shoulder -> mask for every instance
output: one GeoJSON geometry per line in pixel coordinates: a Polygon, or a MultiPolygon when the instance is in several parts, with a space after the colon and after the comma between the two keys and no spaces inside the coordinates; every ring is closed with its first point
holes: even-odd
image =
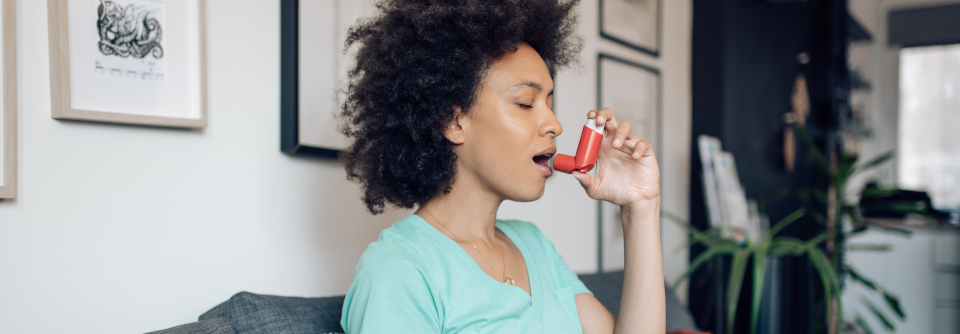
{"type": "Polygon", "coordinates": [[[352,284],[345,297],[341,318],[341,325],[347,333],[356,332],[438,332],[439,318],[437,308],[438,302],[433,292],[434,284],[437,280],[432,278],[429,262],[425,258],[430,258],[430,247],[423,234],[416,225],[405,219],[382,231],[378,240],[369,245],[356,266],[352,284]]]}
{"type": "Polygon", "coordinates": [[[364,272],[374,272],[386,270],[421,271],[426,268],[423,256],[424,248],[426,247],[424,238],[414,225],[406,219],[397,222],[392,226],[382,231],[377,241],[370,244],[362,255],[355,269],[355,276],[364,272]]]}

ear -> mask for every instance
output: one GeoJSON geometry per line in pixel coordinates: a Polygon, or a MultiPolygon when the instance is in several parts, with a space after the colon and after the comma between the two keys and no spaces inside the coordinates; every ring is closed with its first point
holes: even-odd
{"type": "Polygon", "coordinates": [[[455,107],[455,115],[453,120],[445,126],[444,135],[452,144],[463,144],[466,139],[466,133],[465,129],[468,125],[468,119],[463,113],[460,107],[455,107]]]}

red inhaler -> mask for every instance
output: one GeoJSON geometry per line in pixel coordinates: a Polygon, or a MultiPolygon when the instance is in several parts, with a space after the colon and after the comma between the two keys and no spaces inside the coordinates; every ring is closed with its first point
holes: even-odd
{"type": "Polygon", "coordinates": [[[580,139],[577,151],[575,156],[571,156],[562,154],[557,154],[553,161],[553,168],[558,171],[570,174],[574,171],[578,171],[585,174],[594,168],[603,137],[603,125],[596,125],[596,119],[588,119],[586,124],[583,128],[580,139]]]}

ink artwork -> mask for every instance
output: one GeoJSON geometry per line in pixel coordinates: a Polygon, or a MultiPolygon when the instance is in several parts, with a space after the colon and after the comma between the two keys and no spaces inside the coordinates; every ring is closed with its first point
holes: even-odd
{"type": "Polygon", "coordinates": [[[122,57],[130,56],[141,59],[149,55],[159,59],[163,57],[163,49],[160,43],[162,36],[162,28],[158,20],[152,16],[156,13],[145,6],[138,6],[134,4],[123,6],[113,1],[101,1],[98,10],[97,28],[100,36],[99,51],[105,55],[116,55],[122,57]]]}
{"type": "Polygon", "coordinates": [[[163,46],[163,32],[165,13],[165,4],[147,0],[100,0],[96,7],[96,31],[98,37],[94,70],[99,74],[114,77],[157,82],[164,82],[166,74],[165,50],[163,46]]]}

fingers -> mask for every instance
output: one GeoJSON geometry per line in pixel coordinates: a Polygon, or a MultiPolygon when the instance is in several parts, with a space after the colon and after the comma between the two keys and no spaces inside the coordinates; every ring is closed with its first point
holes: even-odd
{"type": "Polygon", "coordinates": [[[635,146],[630,156],[634,159],[640,159],[641,157],[653,155],[653,149],[652,145],[648,140],[644,139],[637,139],[634,145],[635,146]]]}
{"type": "Polygon", "coordinates": [[[592,197],[593,189],[597,183],[595,178],[591,175],[587,173],[582,173],[577,171],[573,171],[572,174],[580,183],[582,187],[586,190],[588,196],[592,197]]]}
{"type": "Polygon", "coordinates": [[[604,124],[605,131],[609,134],[612,133],[615,135],[611,144],[616,149],[622,149],[625,144],[628,149],[626,153],[630,153],[632,158],[636,160],[644,156],[653,154],[651,144],[646,139],[642,139],[636,136],[630,123],[626,121],[618,123],[612,109],[608,108],[604,108],[598,111],[593,110],[588,113],[588,118],[595,118],[598,124],[604,124]]]}
{"type": "Polygon", "coordinates": [[[617,149],[620,149],[625,141],[636,137],[632,130],[632,126],[627,121],[623,121],[618,125],[612,142],[612,146],[617,149]]]}
{"type": "Polygon", "coordinates": [[[593,110],[588,113],[588,118],[595,118],[598,125],[602,124],[605,125],[605,130],[610,133],[616,132],[617,124],[616,118],[611,108],[604,108],[598,111],[593,111],[593,110]]]}
{"type": "Polygon", "coordinates": [[[614,113],[612,109],[608,108],[602,108],[598,113],[598,117],[597,124],[604,124],[604,130],[608,133],[615,133],[619,124],[614,113]]]}

